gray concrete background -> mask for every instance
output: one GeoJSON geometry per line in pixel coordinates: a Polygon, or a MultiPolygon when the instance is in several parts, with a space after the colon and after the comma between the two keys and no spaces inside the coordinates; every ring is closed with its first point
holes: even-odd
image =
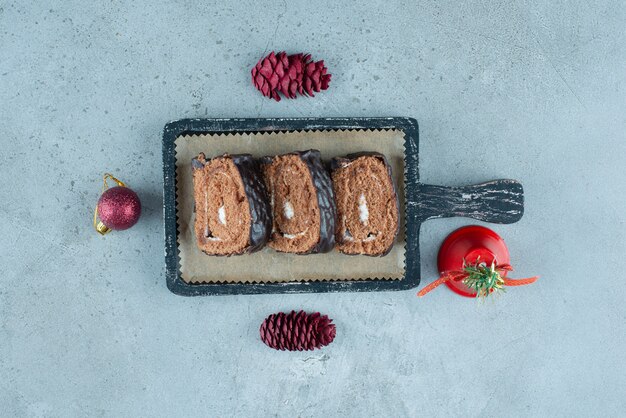
{"type": "MultiPolygon", "coordinates": [[[[4,1],[0,1],[0,262],[0,416],[387,416],[624,416],[626,412],[626,311],[623,261],[626,254],[626,7],[623,2],[548,1],[537,4],[521,1],[455,1],[277,2],[109,1],[4,1]],[[161,129],[167,121],[187,117],[277,117],[281,116],[410,116],[420,120],[422,181],[446,185],[463,185],[499,178],[518,178],[526,188],[526,214],[518,224],[492,227],[506,238],[518,276],[542,274],[539,284],[512,290],[497,300],[482,305],[441,289],[421,300],[413,292],[184,298],[168,293],[164,279],[162,215],[161,129]],[[330,90],[313,99],[275,103],[260,96],[249,83],[249,68],[268,50],[307,51],[327,61],[333,76],[330,90]],[[338,325],[338,338],[328,349],[312,353],[281,353],[267,349],[258,339],[258,325],[269,312],[302,308],[329,313],[338,325]],[[116,173],[140,194],[145,214],[134,229],[100,238],[90,226],[104,171],[116,173]]],[[[435,256],[442,239],[455,228],[476,222],[467,219],[429,220],[421,232],[424,281],[436,278],[435,256]]]]}

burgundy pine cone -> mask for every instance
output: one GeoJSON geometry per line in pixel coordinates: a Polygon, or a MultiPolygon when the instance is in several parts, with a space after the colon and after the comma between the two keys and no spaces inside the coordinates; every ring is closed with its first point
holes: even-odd
{"type": "Polygon", "coordinates": [[[322,315],[318,312],[307,315],[304,311],[297,312],[293,311],[289,314],[281,313],[273,314],[267,317],[263,322],[260,328],[260,336],[262,341],[268,346],[277,350],[302,351],[312,350],[320,348],[329,344],[334,340],[336,333],[336,328],[331,319],[326,315],[322,315]]]}
{"type": "Polygon", "coordinates": [[[311,55],[303,53],[288,55],[284,52],[276,53],[272,52],[260,60],[251,71],[253,84],[265,97],[272,98],[277,101],[281,100],[279,92],[288,98],[296,98],[296,93],[306,96],[314,96],[314,92],[319,92],[328,88],[331,78],[331,74],[327,74],[327,70],[322,59],[316,62],[311,60],[311,55]]]}

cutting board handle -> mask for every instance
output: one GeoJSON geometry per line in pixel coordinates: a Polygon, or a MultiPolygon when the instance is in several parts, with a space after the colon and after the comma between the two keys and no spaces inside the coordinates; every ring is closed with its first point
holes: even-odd
{"type": "Polygon", "coordinates": [[[523,188],[521,184],[514,180],[502,179],[475,185],[459,187],[450,187],[422,184],[418,184],[417,195],[415,201],[408,200],[409,205],[416,205],[420,221],[436,218],[455,217],[466,217],[492,223],[507,224],[516,222],[521,219],[524,211],[524,203],[523,188]]]}

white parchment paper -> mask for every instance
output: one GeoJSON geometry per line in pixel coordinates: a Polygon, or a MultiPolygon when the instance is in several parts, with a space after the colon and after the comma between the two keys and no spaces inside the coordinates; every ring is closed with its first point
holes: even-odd
{"type": "Polygon", "coordinates": [[[181,136],[176,139],[178,242],[182,280],[191,283],[232,282],[274,282],[336,280],[401,279],[405,271],[404,150],[404,133],[400,130],[329,130],[325,131],[303,131],[272,133],[226,134],[181,136]],[[256,157],[279,154],[306,149],[319,149],[324,160],[360,151],[375,151],[384,154],[391,165],[400,200],[400,233],[392,251],[385,257],[351,256],[344,255],[335,250],[327,254],[299,255],[280,253],[267,247],[254,254],[226,257],[207,256],[197,248],[193,225],[194,221],[193,184],[191,166],[191,159],[203,151],[208,158],[228,153],[232,154],[249,153],[256,157]]]}

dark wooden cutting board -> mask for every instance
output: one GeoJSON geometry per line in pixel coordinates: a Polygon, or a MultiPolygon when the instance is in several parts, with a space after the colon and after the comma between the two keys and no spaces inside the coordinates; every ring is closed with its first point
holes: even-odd
{"type": "Polygon", "coordinates": [[[523,215],[523,189],[521,184],[514,180],[498,180],[476,185],[456,187],[445,187],[419,183],[419,136],[417,120],[410,118],[394,117],[390,118],[323,118],[227,119],[184,119],[165,125],[163,137],[165,253],[167,286],[173,293],[186,296],[236,294],[324,292],[405,290],[417,287],[420,282],[419,230],[422,222],[430,219],[449,217],[467,217],[487,222],[504,224],[517,222],[523,215]],[[229,133],[273,132],[319,130],[333,130],[337,129],[393,129],[402,130],[405,135],[405,210],[404,214],[406,245],[404,278],[397,280],[381,280],[374,278],[366,280],[304,281],[272,283],[188,283],[181,279],[178,251],[178,238],[176,196],[176,163],[175,140],[182,135],[229,133]]]}

